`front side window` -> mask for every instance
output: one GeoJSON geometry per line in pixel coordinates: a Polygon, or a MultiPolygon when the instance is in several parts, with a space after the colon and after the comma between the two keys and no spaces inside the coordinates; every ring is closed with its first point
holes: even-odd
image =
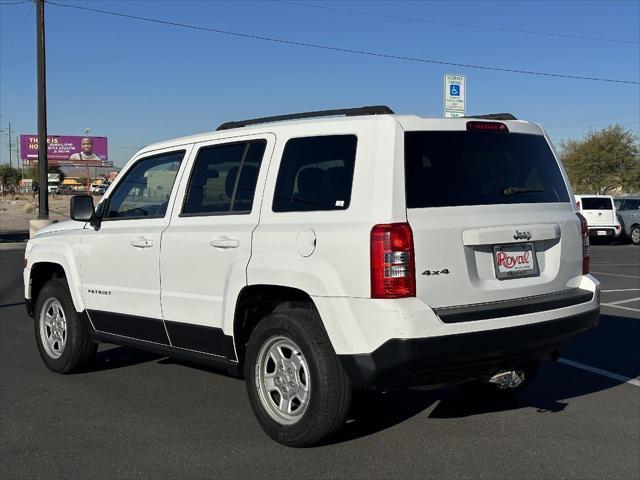
{"type": "Polygon", "coordinates": [[[127,218],[157,218],[165,215],[173,186],[181,163],[184,157],[185,151],[157,155],[140,160],[127,172],[125,177],[117,186],[108,201],[104,218],[110,219],[127,218]]]}
{"type": "Polygon", "coordinates": [[[327,136],[298,138],[289,140],[285,146],[278,174],[273,204],[273,212],[332,210],[343,210],[348,208],[350,201],[356,152],[357,140],[356,135],[335,135],[327,136]]]}
{"type": "Polygon", "coordinates": [[[249,142],[242,142],[204,147],[200,149],[196,158],[189,183],[182,212],[183,216],[211,215],[231,212],[238,213],[247,213],[251,212],[256,185],[261,162],[266,148],[266,141],[260,140],[249,142]]]}

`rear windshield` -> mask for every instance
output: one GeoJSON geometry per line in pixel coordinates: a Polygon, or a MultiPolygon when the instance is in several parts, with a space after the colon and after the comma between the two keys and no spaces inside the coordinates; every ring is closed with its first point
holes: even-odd
{"type": "Polygon", "coordinates": [[[582,210],[613,210],[612,200],[610,198],[588,197],[582,197],[582,210]]]}
{"type": "Polygon", "coordinates": [[[405,137],[405,171],[407,208],[526,203],[544,203],[569,202],[569,196],[561,173],[551,150],[544,137],[536,135],[489,132],[446,131],[442,132],[406,132],[405,137]]]}

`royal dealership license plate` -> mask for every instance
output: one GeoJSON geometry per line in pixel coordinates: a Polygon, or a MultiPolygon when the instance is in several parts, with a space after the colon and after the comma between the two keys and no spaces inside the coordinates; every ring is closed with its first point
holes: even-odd
{"type": "Polygon", "coordinates": [[[533,243],[522,243],[518,244],[495,245],[493,249],[495,273],[498,279],[507,279],[511,278],[533,276],[538,274],[538,267],[535,256],[535,251],[533,243]]]}

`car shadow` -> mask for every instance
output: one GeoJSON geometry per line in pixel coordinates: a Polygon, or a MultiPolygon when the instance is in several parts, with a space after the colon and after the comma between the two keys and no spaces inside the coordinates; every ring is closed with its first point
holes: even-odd
{"type": "Polygon", "coordinates": [[[86,373],[103,371],[134,366],[134,365],[162,360],[163,356],[141,350],[127,347],[115,345],[98,351],[92,364],[87,368],[86,373]]]}
{"type": "Polygon", "coordinates": [[[210,373],[224,375],[233,378],[238,378],[237,376],[229,374],[229,372],[223,368],[213,366],[180,359],[173,358],[129,347],[114,345],[110,344],[108,347],[97,352],[95,359],[92,364],[88,366],[84,373],[97,372],[129,367],[140,364],[154,362],[163,365],[180,365],[190,368],[196,369],[210,373]]]}
{"type": "MultiPolygon", "coordinates": [[[[523,391],[509,395],[493,395],[461,385],[433,390],[405,390],[390,392],[355,392],[346,425],[319,445],[337,444],[375,434],[406,421],[430,409],[426,418],[458,418],[532,407],[538,414],[554,414],[570,408],[572,399],[615,387],[624,382],[582,370],[557,362],[544,362],[536,379],[523,391]]],[[[637,341],[640,336],[640,323],[636,318],[603,314],[597,327],[576,339],[563,350],[562,357],[590,366],[610,371],[631,378],[640,376],[640,364],[636,361],[640,354],[640,347],[637,341]]],[[[114,346],[98,352],[92,370],[97,371],[126,367],[148,362],[156,362],[163,365],[179,365],[233,378],[239,378],[219,368],[194,362],[153,354],[127,347],[114,346]]]]}

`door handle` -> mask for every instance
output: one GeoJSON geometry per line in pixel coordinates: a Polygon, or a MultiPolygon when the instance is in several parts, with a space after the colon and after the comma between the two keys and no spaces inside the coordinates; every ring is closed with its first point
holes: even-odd
{"type": "Polygon", "coordinates": [[[137,248],[148,248],[153,246],[153,240],[140,237],[132,240],[131,241],[131,245],[137,248]]]}
{"type": "Polygon", "coordinates": [[[210,243],[210,245],[216,248],[226,249],[233,248],[237,248],[240,244],[239,240],[229,238],[224,236],[213,240],[210,243]]]}

